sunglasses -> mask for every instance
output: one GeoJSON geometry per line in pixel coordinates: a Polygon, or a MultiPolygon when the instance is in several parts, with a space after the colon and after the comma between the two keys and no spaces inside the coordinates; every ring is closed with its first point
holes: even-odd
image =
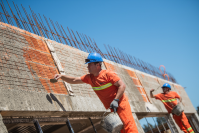
{"type": "Polygon", "coordinates": [[[85,63],[90,62],[90,59],[85,59],[85,63]]]}
{"type": "MultiPolygon", "coordinates": [[[[168,88],[169,87],[163,87],[162,89],[168,88]]],[[[170,89],[171,88],[169,88],[169,89],[170,89]]]]}

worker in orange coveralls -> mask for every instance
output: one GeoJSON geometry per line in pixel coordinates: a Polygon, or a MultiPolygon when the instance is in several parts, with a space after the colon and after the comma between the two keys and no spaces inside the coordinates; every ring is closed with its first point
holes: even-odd
{"type": "Polygon", "coordinates": [[[169,91],[171,90],[171,86],[167,83],[166,83],[162,86],[163,92],[164,93],[160,93],[156,95],[155,94],[154,96],[152,92],[154,91],[154,89],[150,90],[150,94],[151,98],[159,99],[159,100],[163,102],[164,105],[168,112],[173,114],[173,117],[175,121],[182,131],[186,133],[194,133],[194,132],[188,121],[188,120],[184,112],[179,116],[176,115],[172,113],[172,112],[173,107],[174,107],[181,102],[182,102],[182,98],[175,92],[173,91],[169,91]],[[177,102],[177,99],[179,99],[179,102],[177,102]]]}
{"type": "Polygon", "coordinates": [[[96,53],[90,53],[85,61],[86,63],[84,64],[88,64],[88,69],[90,74],[87,74],[81,77],[72,77],[64,75],[58,74],[54,75],[54,79],[58,80],[60,78],[65,81],[71,84],[77,84],[86,83],[91,85],[94,91],[97,95],[103,104],[106,109],[111,108],[111,112],[116,111],[121,119],[123,123],[124,126],[120,133],[138,133],[137,127],[132,114],[131,110],[130,105],[127,98],[124,93],[126,87],[122,80],[117,76],[117,74],[109,70],[102,70],[101,67],[103,60],[100,54],[96,53]]]}

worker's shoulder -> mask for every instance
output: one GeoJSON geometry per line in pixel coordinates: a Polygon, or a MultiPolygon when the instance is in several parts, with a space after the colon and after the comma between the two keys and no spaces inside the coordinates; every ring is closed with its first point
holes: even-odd
{"type": "Polygon", "coordinates": [[[162,93],[158,93],[158,94],[153,95],[155,96],[162,96],[164,94],[162,93]]]}
{"type": "Polygon", "coordinates": [[[175,94],[173,93],[177,93],[178,92],[172,91],[169,92],[175,94]]]}
{"type": "Polygon", "coordinates": [[[103,70],[104,73],[109,73],[113,74],[111,73],[115,74],[117,73],[111,70],[103,70]]]}
{"type": "Polygon", "coordinates": [[[86,74],[84,75],[83,75],[79,78],[90,78],[91,76],[91,74],[86,74]]]}
{"type": "Polygon", "coordinates": [[[171,94],[178,94],[178,93],[174,91],[170,91],[171,94]]]}

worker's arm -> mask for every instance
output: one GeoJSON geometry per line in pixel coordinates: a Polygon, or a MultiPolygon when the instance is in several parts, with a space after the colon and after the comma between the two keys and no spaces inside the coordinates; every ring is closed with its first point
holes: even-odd
{"type": "Polygon", "coordinates": [[[118,89],[115,99],[120,99],[122,96],[125,90],[126,86],[122,80],[120,80],[114,83],[114,85],[118,87],[118,89]]]}
{"type": "Polygon", "coordinates": [[[119,100],[122,96],[125,90],[126,86],[123,82],[124,81],[120,80],[114,83],[114,85],[118,87],[118,90],[116,95],[113,101],[111,102],[110,107],[111,108],[115,111],[113,112],[116,112],[119,105],[119,100]]]}
{"type": "Polygon", "coordinates": [[[155,96],[153,94],[154,89],[151,89],[150,92],[150,96],[151,98],[155,98],[155,96]]]}
{"type": "Polygon", "coordinates": [[[179,95],[175,92],[174,91],[175,95],[175,98],[179,99],[177,102],[177,104],[180,104],[181,103],[185,106],[183,102],[182,103],[182,98],[179,96],[181,95],[179,95]]]}
{"type": "Polygon", "coordinates": [[[182,98],[181,97],[176,99],[179,99],[177,103],[178,104],[182,103],[184,105],[182,102],[182,98]]]}
{"type": "Polygon", "coordinates": [[[62,80],[71,84],[80,84],[84,83],[81,79],[80,77],[73,77],[65,75],[60,74],[57,74],[54,76],[55,77],[53,78],[57,80],[61,78],[62,80]]]}

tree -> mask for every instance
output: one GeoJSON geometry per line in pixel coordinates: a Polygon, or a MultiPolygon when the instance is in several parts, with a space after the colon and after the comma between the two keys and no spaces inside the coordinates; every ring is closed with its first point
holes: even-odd
{"type": "Polygon", "coordinates": [[[144,124],[143,126],[143,130],[146,132],[151,131],[151,129],[155,128],[155,124],[153,127],[153,125],[149,123],[149,127],[148,124],[144,124]],[[150,129],[150,127],[151,127],[151,128],[150,129]]]}
{"type": "Polygon", "coordinates": [[[148,132],[150,129],[148,125],[144,124],[143,127],[144,132],[148,132]]]}
{"type": "Polygon", "coordinates": [[[197,106],[197,110],[196,110],[199,116],[199,106],[197,106]]]}
{"type": "Polygon", "coordinates": [[[157,125],[162,125],[162,122],[163,124],[167,122],[165,118],[163,117],[157,117],[156,119],[157,125]]]}

